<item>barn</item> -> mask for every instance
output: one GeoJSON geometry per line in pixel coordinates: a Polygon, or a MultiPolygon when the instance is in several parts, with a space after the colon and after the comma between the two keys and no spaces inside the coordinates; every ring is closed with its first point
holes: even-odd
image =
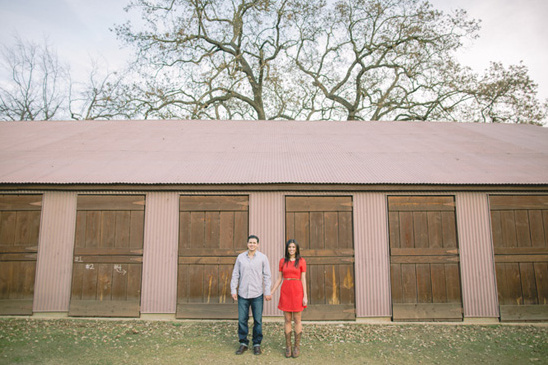
{"type": "MultiPolygon", "coordinates": [[[[268,256],[274,275],[287,238],[296,238],[308,263],[309,308],[303,313],[303,319],[362,321],[548,321],[548,129],[534,126],[437,122],[237,121],[51,121],[46,122],[0,122],[0,315],[218,319],[238,317],[236,307],[230,295],[231,270],[237,254],[245,250],[248,233],[260,236],[260,250],[268,256]]],[[[277,294],[265,306],[265,316],[278,317],[277,294]]]]}

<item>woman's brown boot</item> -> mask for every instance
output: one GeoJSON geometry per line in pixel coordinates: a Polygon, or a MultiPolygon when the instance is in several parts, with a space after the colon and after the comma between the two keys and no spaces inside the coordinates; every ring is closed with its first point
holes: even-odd
{"type": "Polygon", "coordinates": [[[290,333],[285,333],[286,345],[285,353],[285,357],[288,358],[292,357],[291,340],[292,332],[288,332],[290,333]]]}
{"type": "Polygon", "coordinates": [[[295,344],[292,352],[292,356],[293,358],[297,358],[300,354],[300,343],[302,332],[298,333],[295,332],[295,344]]]}

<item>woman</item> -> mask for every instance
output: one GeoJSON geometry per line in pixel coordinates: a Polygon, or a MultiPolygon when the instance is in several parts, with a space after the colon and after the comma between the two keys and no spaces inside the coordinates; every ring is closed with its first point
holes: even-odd
{"type": "Polygon", "coordinates": [[[278,308],[284,312],[284,329],[286,341],[285,357],[298,357],[300,353],[300,341],[302,333],[302,327],[301,318],[302,312],[307,305],[306,276],[306,262],[300,255],[300,251],[299,246],[294,239],[289,239],[285,246],[285,257],[279,260],[279,273],[278,278],[272,290],[273,293],[282,283],[278,308]],[[295,343],[293,349],[291,347],[291,338],[292,320],[295,325],[295,343]]]}

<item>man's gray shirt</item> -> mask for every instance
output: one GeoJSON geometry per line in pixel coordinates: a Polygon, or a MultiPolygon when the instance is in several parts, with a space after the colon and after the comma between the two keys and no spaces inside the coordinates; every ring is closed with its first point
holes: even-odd
{"type": "Polygon", "coordinates": [[[232,274],[231,287],[231,294],[236,294],[237,291],[240,297],[247,299],[259,297],[261,295],[271,295],[271,274],[268,259],[263,253],[256,251],[252,259],[248,255],[248,250],[238,255],[232,274]],[[264,285],[264,292],[263,289],[263,283],[264,285]]]}

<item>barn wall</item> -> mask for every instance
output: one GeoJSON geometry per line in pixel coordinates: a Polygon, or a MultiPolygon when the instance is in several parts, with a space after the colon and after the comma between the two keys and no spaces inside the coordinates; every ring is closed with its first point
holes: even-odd
{"type": "Polygon", "coordinates": [[[456,193],[457,225],[459,240],[461,271],[464,317],[499,317],[497,293],[494,269],[494,261],[492,239],[491,240],[490,215],[488,201],[488,195],[484,193],[456,193]]]}
{"type": "MultiPolygon", "coordinates": [[[[273,286],[278,274],[278,261],[284,254],[285,239],[284,235],[285,229],[284,221],[285,217],[285,194],[280,192],[258,192],[249,194],[249,233],[257,235],[260,239],[260,251],[267,255],[269,260],[272,277],[272,284],[273,286]]],[[[278,289],[270,302],[264,302],[264,316],[279,316],[284,315],[277,308],[280,290],[278,289]]],[[[245,250],[245,242],[241,245],[245,250]]]]}
{"type": "Polygon", "coordinates": [[[43,196],[38,252],[34,299],[33,312],[68,312],[71,288],[74,241],[76,218],[76,212],[77,192],[45,192],[43,196]]]}
{"type": "Polygon", "coordinates": [[[177,285],[178,226],[179,194],[175,192],[151,192],[146,195],[146,202],[143,255],[143,273],[142,282],[141,313],[176,313],[177,285]]]}
{"type": "Polygon", "coordinates": [[[386,195],[382,193],[355,193],[354,198],[354,222],[356,303],[356,317],[390,317],[391,313],[389,248],[388,237],[386,195]]]}

